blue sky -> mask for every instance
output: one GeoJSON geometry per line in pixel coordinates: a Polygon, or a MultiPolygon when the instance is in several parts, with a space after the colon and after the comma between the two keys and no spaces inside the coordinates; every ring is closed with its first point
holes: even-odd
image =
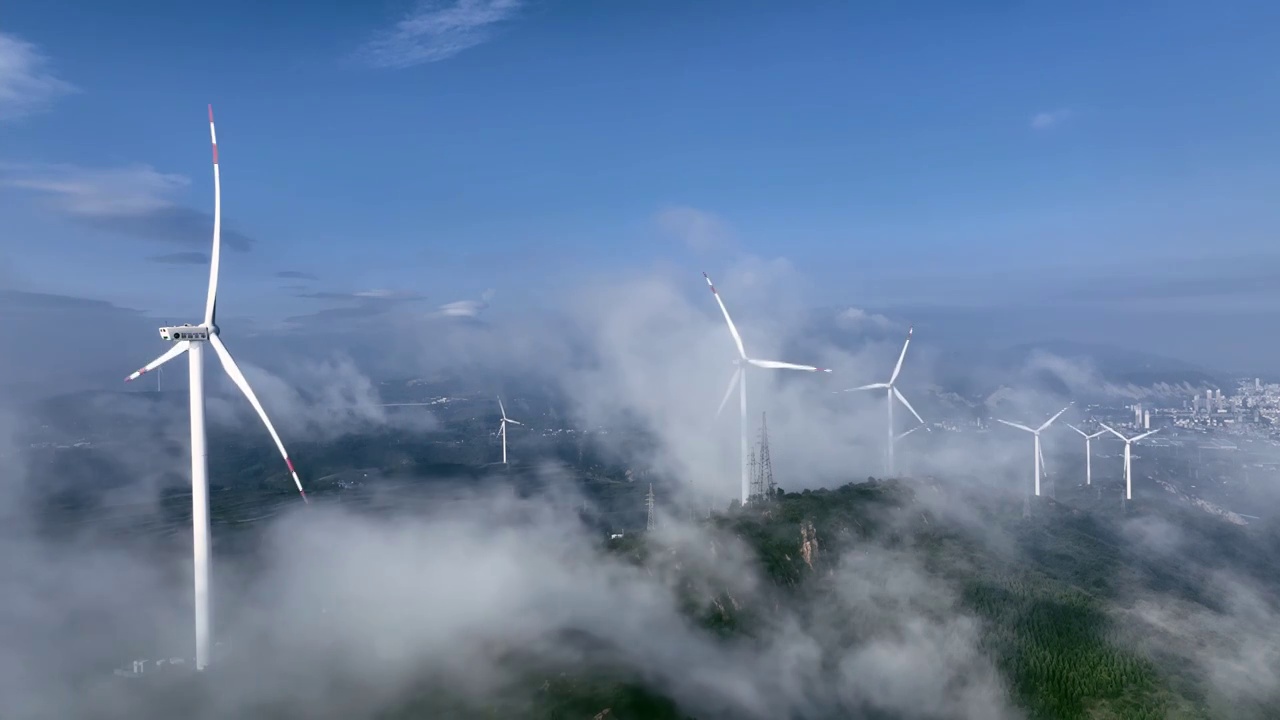
{"type": "Polygon", "coordinates": [[[8,7],[0,24],[0,286],[87,297],[159,314],[196,315],[205,270],[194,253],[206,252],[212,196],[204,105],[213,103],[218,120],[226,220],[247,249],[227,253],[223,311],[271,321],[324,308],[326,294],[387,291],[437,304],[478,298],[491,287],[506,301],[533,302],[576,277],[650,266],[688,266],[691,286],[738,256],[786,257],[811,284],[811,302],[869,306],[1078,301],[1085,295],[1180,309],[1280,307],[1263,271],[1280,268],[1276,251],[1280,83],[1280,8],[1264,2],[706,2],[518,0],[386,1],[340,4],[223,2],[213,6],[130,0],[107,4],[49,0],[8,7]]]}

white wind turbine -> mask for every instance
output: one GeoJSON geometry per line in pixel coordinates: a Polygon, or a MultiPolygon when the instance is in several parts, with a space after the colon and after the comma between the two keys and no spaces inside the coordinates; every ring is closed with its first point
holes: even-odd
{"type": "Polygon", "coordinates": [[[507,417],[500,397],[497,398],[499,403],[501,416],[499,433],[501,437],[502,445],[502,463],[507,465],[507,437],[506,430],[507,424],[521,425],[523,424],[507,417]]]}
{"type": "Polygon", "coordinates": [[[1105,430],[1109,431],[1125,442],[1124,469],[1126,492],[1126,500],[1132,500],[1131,483],[1131,444],[1158,432],[1159,428],[1143,433],[1131,438],[1127,438],[1116,430],[1104,424],[1099,423],[1105,430]]]}
{"type": "Polygon", "coordinates": [[[1051,425],[1059,417],[1075,403],[1070,403],[1038,427],[1034,429],[1028,426],[999,419],[997,421],[1006,425],[1032,433],[1034,437],[1034,491],[1036,496],[1041,496],[1042,456],[1040,434],[1051,425]]]}
{"type": "Polygon", "coordinates": [[[215,200],[211,261],[204,319],[201,324],[159,328],[161,339],[174,343],[168,351],[125,379],[131,381],[186,352],[189,360],[189,388],[191,452],[194,583],[196,652],[195,665],[199,671],[209,664],[211,628],[210,587],[210,529],[204,401],[203,351],[206,343],[213,348],[227,374],[252,405],[275,443],[304,501],[306,496],[297,473],[276,431],[256,396],[220,338],[216,318],[216,300],[220,254],[220,219],[221,205],[218,157],[212,110],[210,105],[209,116],[212,145],[215,200]]]}
{"type": "Polygon", "coordinates": [[[1106,431],[1102,430],[1089,434],[1077,427],[1068,423],[1068,427],[1075,431],[1084,438],[1085,442],[1086,460],[1086,486],[1091,485],[1091,440],[1103,435],[1106,431]]]}
{"type": "Polygon", "coordinates": [[[716,414],[719,418],[737,385],[739,392],[741,473],[741,501],[744,505],[748,502],[750,490],[748,447],[746,371],[746,365],[769,369],[789,369],[813,372],[832,372],[828,369],[771,360],[761,360],[748,357],[741,337],[714,285],[705,271],[703,275],[723,314],[736,347],[739,356],[734,362],[736,367],[731,377],[729,385],[716,414]]]}
{"type": "Polygon", "coordinates": [[[924,424],[923,420],[894,384],[900,374],[913,331],[913,326],[908,331],[900,356],[888,382],[870,384],[848,389],[842,392],[850,392],[881,389],[886,390],[887,412],[887,423],[886,468],[887,474],[892,475],[895,471],[895,460],[894,456],[895,434],[893,416],[893,409],[895,397],[913,414],[920,423],[924,424]]]}

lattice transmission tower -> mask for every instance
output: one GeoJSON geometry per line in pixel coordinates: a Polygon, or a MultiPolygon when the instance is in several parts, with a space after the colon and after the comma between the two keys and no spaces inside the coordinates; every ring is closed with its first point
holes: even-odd
{"type": "Polygon", "coordinates": [[[656,529],[655,501],[655,497],[652,483],[650,482],[646,499],[647,521],[646,526],[646,530],[651,532],[656,529]]]}
{"type": "Polygon", "coordinates": [[[773,499],[776,495],[776,486],[773,474],[768,440],[766,415],[762,412],[762,422],[758,444],[752,449],[749,462],[750,481],[750,500],[754,502],[773,499]]]}

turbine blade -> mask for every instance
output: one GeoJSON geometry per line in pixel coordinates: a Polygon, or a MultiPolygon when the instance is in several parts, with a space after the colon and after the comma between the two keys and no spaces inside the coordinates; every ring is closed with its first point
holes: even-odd
{"type": "Polygon", "coordinates": [[[504,419],[506,419],[505,410],[499,395],[498,399],[497,397],[499,403],[501,416],[504,419]]]}
{"type": "Polygon", "coordinates": [[[913,331],[913,326],[910,327],[899,358],[888,383],[892,384],[897,378],[899,376],[912,335],[913,331]]]}
{"type": "Polygon", "coordinates": [[[849,392],[862,391],[876,389],[884,389],[890,387],[888,383],[875,383],[847,389],[841,392],[849,392]]]}
{"type": "Polygon", "coordinates": [[[1127,442],[1129,441],[1128,439],[1113,428],[1103,423],[1099,423],[1105,430],[1109,431],[1117,437],[1127,442]]]}
{"type": "Polygon", "coordinates": [[[213,170],[214,180],[214,222],[209,281],[204,324],[208,326],[214,325],[216,320],[216,299],[220,260],[220,233],[221,211],[220,178],[216,137],[212,107],[209,105],[209,117],[212,147],[213,170]]]}
{"type": "Polygon", "coordinates": [[[1036,433],[1037,431],[1025,425],[1020,424],[1011,422],[1001,419],[996,419],[997,421],[1006,425],[1032,433],[1036,433]]]}
{"type": "Polygon", "coordinates": [[[519,425],[523,426],[523,423],[513,420],[509,418],[505,418],[505,422],[512,424],[519,425]]]}
{"type": "Polygon", "coordinates": [[[919,425],[901,433],[896,436],[895,440],[900,440],[920,429],[925,426],[919,425]]]}
{"type": "Polygon", "coordinates": [[[210,333],[209,342],[218,356],[224,369],[228,375],[249,401],[264,424],[276,445],[304,501],[308,502],[297,473],[277,432],[255,394],[223,343],[216,334],[210,333]]]}
{"type": "Polygon", "coordinates": [[[737,387],[742,371],[740,367],[734,370],[726,392],[716,412],[716,419],[720,416],[737,387]]]}
{"type": "Polygon", "coordinates": [[[137,371],[128,376],[124,381],[129,382],[136,379],[147,372],[155,369],[186,351],[190,345],[189,341],[182,341],[175,344],[166,352],[137,371]]]}
{"type": "Polygon", "coordinates": [[[1079,428],[1067,422],[1067,426],[1079,434],[1084,437],[1091,437],[1087,433],[1079,428]]]}
{"type": "Polygon", "coordinates": [[[1147,432],[1134,437],[1131,441],[1134,442],[1140,440],[1156,433],[1160,430],[1158,428],[1147,432]]]}
{"type": "Polygon", "coordinates": [[[747,362],[754,366],[769,369],[790,369],[814,372],[830,372],[832,370],[818,367],[768,360],[761,360],[746,358],[747,362]]]}
{"type": "Polygon", "coordinates": [[[1042,431],[1048,427],[1059,417],[1069,409],[1075,402],[1072,402],[1050,418],[1037,429],[1037,431],[1042,431]]]}
{"type": "Polygon", "coordinates": [[[912,413],[921,424],[925,422],[895,385],[893,388],[892,386],[892,391],[897,399],[912,413]]]}
{"type": "Polygon", "coordinates": [[[1093,439],[1105,434],[1106,430],[1101,430],[1089,435],[1085,436],[1089,439],[1093,439]]]}
{"type": "Polygon", "coordinates": [[[741,358],[746,359],[746,355],[744,345],[741,337],[713,283],[712,282],[706,272],[703,272],[704,277],[712,292],[719,306],[726,321],[741,358]]]}

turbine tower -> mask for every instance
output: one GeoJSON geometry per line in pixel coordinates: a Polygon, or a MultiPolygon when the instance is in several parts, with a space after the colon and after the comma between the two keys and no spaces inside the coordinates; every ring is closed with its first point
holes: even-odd
{"type": "Polygon", "coordinates": [[[886,471],[891,477],[895,471],[895,456],[894,449],[896,436],[894,428],[893,409],[895,397],[911,412],[923,426],[924,421],[897,388],[895,383],[901,371],[905,357],[913,332],[913,326],[908,331],[900,356],[888,382],[875,383],[847,389],[843,392],[850,392],[882,389],[886,390],[887,415],[886,471]]]}
{"type": "Polygon", "coordinates": [[[509,418],[505,415],[505,409],[499,396],[498,399],[501,416],[499,433],[501,437],[502,447],[502,464],[507,465],[507,439],[506,428],[508,424],[521,425],[523,424],[509,418]]]}
{"type": "Polygon", "coordinates": [[[188,354],[191,445],[193,547],[195,604],[196,669],[201,670],[208,666],[211,634],[210,585],[210,529],[204,401],[203,351],[206,344],[212,347],[226,373],[252,405],[271,436],[305,502],[306,496],[297,473],[279,436],[249,384],[220,338],[220,330],[216,323],[216,300],[220,256],[221,204],[218,156],[212,109],[210,105],[209,118],[212,146],[214,189],[214,221],[209,281],[203,323],[159,328],[161,339],[174,343],[168,351],[125,379],[130,382],[184,353],[188,354]]]}
{"type": "Polygon", "coordinates": [[[1100,430],[1092,434],[1089,434],[1078,428],[1068,423],[1068,427],[1075,431],[1084,438],[1085,442],[1086,460],[1086,486],[1091,485],[1091,440],[1105,434],[1106,430],[1100,430]]]}
{"type": "Polygon", "coordinates": [[[736,367],[731,376],[729,385],[716,414],[718,418],[732,395],[736,385],[739,392],[741,479],[741,501],[744,505],[748,503],[750,495],[750,477],[748,451],[746,365],[767,369],[790,369],[811,372],[832,372],[828,369],[771,360],[762,360],[748,357],[742,339],[714,285],[705,271],[703,275],[723,314],[736,347],[739,356],[734,362],[736,367]]]}
{"type": "Polygon", "coordinates": [[[1059,417],[1075,403],[1070,403],[1038,427],[1034,429],[1025,425],[1015,423],[998,418],[997,421],[1009,426],[1032,433],[1034,437],[1034,495],[1041,496],[1042,458],[1040,434],[1051,425],[1059,417]]]}
{"type": "Polygon", "coordinates": [[[1146,432],[1131,438],[1127,438],[1116,430],[1104,424],[1099,423],[1105,430],[1109,431],[1125,442],[1124,470],[1126,491],[1125,500],[1132,500],[1131,483],[1131,444],[1158,432],[1159,429],[1146,432]]]}

